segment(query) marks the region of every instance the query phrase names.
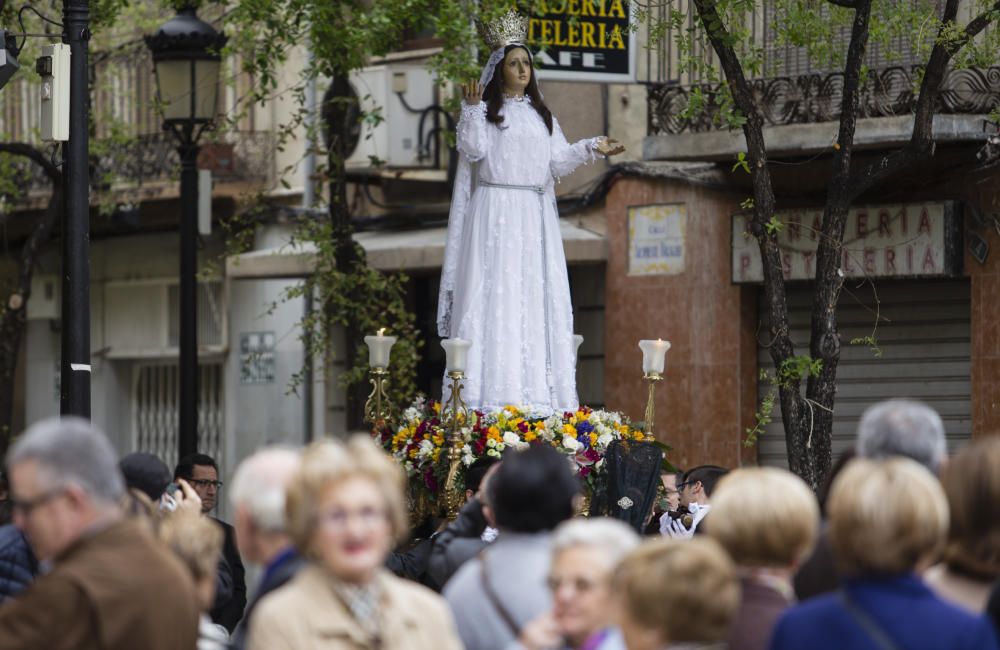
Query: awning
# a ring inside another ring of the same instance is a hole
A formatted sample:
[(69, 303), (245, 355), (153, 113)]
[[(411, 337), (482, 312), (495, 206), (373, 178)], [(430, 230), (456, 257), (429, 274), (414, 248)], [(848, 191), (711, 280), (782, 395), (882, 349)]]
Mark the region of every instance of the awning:
[[(447, 229), (443, 227), (429, 229), (402, 231), (368, 231), (356, 233), (353, 238), (365, 249), (369, 266), (384, 271), (412, 271), (441, 269)], [(309, 276), (314, 272), (316, 248), (310, 243), (296, 243), (227, 257), (226, 276), (236, 279), (299, 278)], [(567, 262), (571, 264), (599, 263), (607, 260), (607, 242), (604, 235), (585, 228), (567, 219), (560, 219), (560, 226)]]

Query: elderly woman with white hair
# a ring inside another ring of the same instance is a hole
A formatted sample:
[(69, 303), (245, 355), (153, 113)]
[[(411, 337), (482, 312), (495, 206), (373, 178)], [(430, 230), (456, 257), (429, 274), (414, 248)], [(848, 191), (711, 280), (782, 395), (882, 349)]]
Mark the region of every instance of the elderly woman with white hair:
[(552, 560), (548, 580), (553, 599), (552, 610), (536, 619), (524, 628), (515, 648), (530, 650), (561, 648), (576, 650), (625, 650), (624, 642), (616, 627), (611, 584), (614, 571), (621, 560), (640, 543), (639, 537), (630, 527), (615, 518), (571, 519), (554, 530), (552, 541)]

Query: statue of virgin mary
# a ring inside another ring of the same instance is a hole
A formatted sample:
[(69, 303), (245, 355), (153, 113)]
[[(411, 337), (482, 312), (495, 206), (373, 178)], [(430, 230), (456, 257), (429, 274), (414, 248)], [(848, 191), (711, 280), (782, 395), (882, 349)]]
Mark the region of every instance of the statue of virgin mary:
[[(612, 140), (600, 136), (568, 144), (557, 120), (546, 106), (537, 85), (531, 53), (525, 43), (528, 20), (512, 11), (479, 29), (491, 53), (478, 83), (467, 84), (457, 134), (459, 161), (452, 198), (439, 299), (438, 322), (439, 336), (470, 340), (463, 394), (467, 406), (489, 412), (513, 403), (539, 415), (578, 409), (573, 318), (569, 285), (553, 183), (588, 161), (625, 150)], [(445, 397), (447, 401), (450, 382), (445, 381)]]

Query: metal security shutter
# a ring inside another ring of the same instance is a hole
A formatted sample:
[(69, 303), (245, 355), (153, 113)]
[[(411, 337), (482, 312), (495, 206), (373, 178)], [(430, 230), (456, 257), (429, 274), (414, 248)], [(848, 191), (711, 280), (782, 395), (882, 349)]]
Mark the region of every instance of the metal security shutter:
[[(970, 287), (967, 281), (880, 281), (876, 282), (878, 304), (870, 286), (849, 282), (842, 293), (838, 314), (842, 345), (833, 431), (833, 457), (853, 444), (858, 419), (865, 408), (881, 400), (896, 397), (908, 397), (922, 400), (937, 410), (943, 418), (950, 452), (971, 436), (970, 366)], [(789, 289), (788, 299), (793, 341), (799, 354), (807, 354), (812, 294), (808, 286), (796, 286)], [(776, 403), (773, 420), (760, 438), (758, 454), (760, 464), (787, 467), (787, 457), (780, 408)], [(871, 335), (877, 307), (881, 319), (876, 335), (882, 354), (880, 359), (865, 345), (849, 345), (851, 339)], [(758, 357), (758, 368), (774, 372), (768, 350), (760, 347)], [(759, 396), (763, 396), (770, 386), (760, 381)], [(761, 326), (761, 338), (766, 337), (767, 327)]]
[[(133, 450), (154, 453), (172, 469), (177, 463), (178, 445), (179, 375), (177, 363), (140, 363), (134, 367), (133, 400)], [(223, 365), (218, 362), (199, 363), (198, 436), (198, 451), (210, 455), (223, 467), (224, 408), (223, 403)]]

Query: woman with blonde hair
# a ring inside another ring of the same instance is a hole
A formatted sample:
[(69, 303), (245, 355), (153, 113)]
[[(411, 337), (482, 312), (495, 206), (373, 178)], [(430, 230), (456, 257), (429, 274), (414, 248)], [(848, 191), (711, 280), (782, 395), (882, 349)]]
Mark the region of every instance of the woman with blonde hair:
[(1000, 470), (1000, 437), (994, 436), (968, 444), (945, 466), (942, 479), (951, 514), (948, 536), (941, 563), (928, 570), (923, 578), (939, 596), (974, 613), (985, 612), (991, 589), (1000, 577)]
[(251, 620), (248, 637), (248, 650), (350, 649), (391, 650), (451, 650), (461, 648), (450, 613), (442, 599), (425, 587), (397, 578), (383, 568), (386, 556), (407, 531), (403, 471), (365, 436), (353, 436), (346, 444), (329, 440), (315, 443), (304, 451), (301, 467), (286, 490), (287, 530), (306, 563), (289, 583), (267, 595), (258, 605)]
[(840, 650), (847, 647), (853, 650), (998, 650), (997, 640), (990, 623), (982, 616), (975, 616), (938, 598), (917, 575), (940, 553), (948, 527), (948, 505), (940, 484), (927, 468), (908, 458), (898, 457), (880, 461), (857, 459), (849, 463), (833, 483), (828, 509), (830, 541), (834, 556), (847, 578), (839, 591), (816, 597), (788, 610), (775, 628), (771, 650)]
[(664, 538), (644, 543), (627, 556), (616, 570), (613, 582), (616, 595), (619, 625), (628, 650), (724, 650), (728, 631), (739, 603), (739, 587), (733, 563), (718, 543), (703, 535), (684, 540)]
[(785, 470), (768, 467), (738, 469), (724, 477), (714, 491), (712, 498), (712, 518), (706, 520), (706, 532), (723, 546), (736, 564), (741, 584), (741, 598), (740, 607), (729, 636), (729, 650), (766, 650), (777, 618), (795, 601), (791, 578), (794, 571), (810, 551), (815, 541), (819, 522), (819, 507), (815, 496), (802, 479)]

